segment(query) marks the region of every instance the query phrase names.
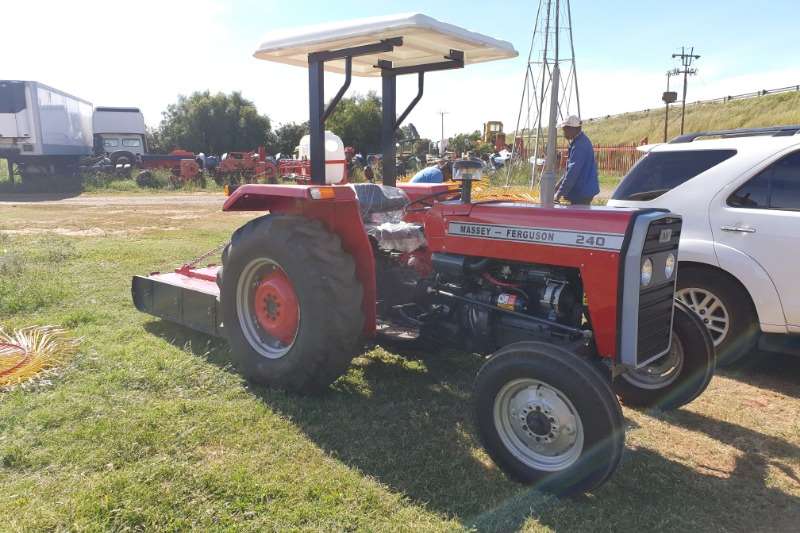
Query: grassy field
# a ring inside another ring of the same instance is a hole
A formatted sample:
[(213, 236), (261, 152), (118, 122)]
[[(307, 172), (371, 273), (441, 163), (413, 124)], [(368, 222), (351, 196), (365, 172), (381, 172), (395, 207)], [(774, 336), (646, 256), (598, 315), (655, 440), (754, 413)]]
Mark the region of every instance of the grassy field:
[[(752, 127), (760, 127), (800, 123), (800, 92), (787, 93), (763, 96), (723, 103), (712, 103), (687, 106), (685, 132)], [(664, 127), (664, 108), (660, 107), (646, 112), (634, 112), (605, 119), (601, 119), (586, 123), (584, 129), (595, 144), (623, 144), (638, 143), (646, 137), (651, 143), (663, 141)], [(680, 134), (680, 106), (676, 104), (670, 112), (669, 139)]]
[(68, 366), (37, 385), (0, 393), (0, 506), (3, 531), (74, 530), (336, 530), (623, 531), (787, 531), (797, 528), (800, 510), (800, 359), (761, 356), (751, 366), (716, 376), (708, 391), (690, 406), (670, 414), (627, 410), (627, 451), (620, 469), (606, 486), (580, 499), (558, 501), (506, 480), (479, 447), (470, 417), (470, 386), (482, 358), (459, 352), (397, 354), (374, 348), (356, 359), (350, 371), (321, 398), (302, 397), (248, 385), (236, 372), (224, 343), (136, 312), (130, 301), (130, 275), (169, 269), (227, 239), (250, 215), (220, 213), (216, 201), (153, 201), (88, 196), (55, 203), (0, 204), (0, 324), (8, 329), (37, 324), (61, 324), (83, 339), (80, 352)]

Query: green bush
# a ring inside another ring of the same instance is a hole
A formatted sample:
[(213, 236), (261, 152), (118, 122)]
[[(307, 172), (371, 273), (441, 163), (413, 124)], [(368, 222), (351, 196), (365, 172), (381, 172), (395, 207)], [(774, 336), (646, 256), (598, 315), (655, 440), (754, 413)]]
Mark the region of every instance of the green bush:
[(136, 177), (135, 183), (142, 188), (162, 189), (170, 185), (170, 181), (168, 177), (154, 171), (148, 170), (142, 170)]

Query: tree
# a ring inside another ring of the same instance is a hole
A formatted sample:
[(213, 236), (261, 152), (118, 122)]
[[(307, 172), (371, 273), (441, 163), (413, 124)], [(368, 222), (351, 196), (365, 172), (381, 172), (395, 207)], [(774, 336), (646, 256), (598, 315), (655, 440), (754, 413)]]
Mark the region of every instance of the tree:
[(464, 133), (456, 135), (448, 140), (447, 149), (456, 153), (457, 154), (464, 154), (469, 151), (474, 150), (481, 138), (481, 132), (477, 130), (470, 134), (464, 134)]
[(402, 140), (415, 140), (420, 139), (419, 133), (413, 123), (408, 123), (408, 124), (401, 126), (397, 132), (397, 136)]
[(379, 153), (381, 149), (380, 145), (382, 116), (381, 107), (381, 100), (376, 93), (371, 91), (366, 96), (358, 95), (342, 99), (330, 117), (326, 120), (325, 128), (331, 131), (340, 137), (345, 145), (354, 147), (357, 152), (368, 153)]
[(268, 151), (274, 154), (280, 153), (283, 156), (291, 156), (295, 148), (299, 145), (300, 141), (304, 135), (308, 134), (308, 121), (301, 124), (293, 123), (283, 124), (275, 130), (274, 134), (275, 138), (273, 144), (268, 146)]
[(274, 143), (274, 135), (271, 131), (271, 122), (267, 116), (259, 114), (253, 102), (243, 98), (240, 92), (212, 94), (208, 91), (194, 93), (189, 96), (179, 96), (177, 103), (170, 104), (164, 114), (156, 136), (162, 148), (167, 151), (177, 148), (198, 152), (221, 154), (225, 152), (251, 150), (263, 145)]
[(145, 139), (147, 151), (150, 153), (165, 153), (169, 151), (166, 147), (163, 139), (158, 128), (152, 128), (148, 126), (145, 132)]

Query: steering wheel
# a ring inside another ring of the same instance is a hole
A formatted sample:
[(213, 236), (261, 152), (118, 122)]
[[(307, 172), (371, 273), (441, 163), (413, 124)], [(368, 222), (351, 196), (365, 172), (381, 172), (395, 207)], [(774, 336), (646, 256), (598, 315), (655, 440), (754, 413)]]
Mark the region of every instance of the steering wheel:
[[(407, 204), (404, 209), (404, 212), (420, 212), (433, 206), (436, 201), (454, 200), (461, 197), (461, 189), (449, 189), (447, 190), (427, 195), (412, 201)], [(420, 204), (420, 207), (413, 208), (411, 207), (416, 204)], [(452, 198), (447, 197), (452, 195)]]

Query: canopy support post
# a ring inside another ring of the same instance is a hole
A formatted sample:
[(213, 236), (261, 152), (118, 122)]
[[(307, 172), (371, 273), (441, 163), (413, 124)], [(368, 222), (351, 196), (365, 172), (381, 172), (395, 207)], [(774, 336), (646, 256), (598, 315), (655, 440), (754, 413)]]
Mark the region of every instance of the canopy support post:
[(397, 120), (395, 124), (395, 129), (398, 129), (408, 115), (414, 108), (423, 96), (424, 88), (424, 72), (419, 72), (418, 77), (418, 93), (405, 110)]
[(352, 56), (345, 57), (345, 81), (335, 96), (328, 105), (328, 106), (325, 110), (322, 120), (323, 124), (332, 113), (349, 87), (351, 83), (352, 71)]
[(396, 114), (396, 75), (391, 68), (383, 68), (381, 73), (382, 79), (382, 113), (381, 136), (381, 145), (383, 168), (383, 184), (389, 186), (396, 186), (396, 151), (394, 135), (396, 130), (397, 119)]
[(317, 185), (324, 185), (326, 181), (325, 170), (324, 120), (325, 109), (324, 104), (324, 61), (312, 60), (309, 55), (309, 145), (311, 168), (311, 183)]
[[(324, 123), (331, 114), (349, 87), (352, 73), (352, 57), (392, 51), (395, 46), (401, 46), (403, 42), (401, 37), (382, 40), (377, 43), (337, 50), (316, 52), (308, 54), (309, 80), (309, 144), (311, 168), (311, 184), (322, 185), (326, 184), (325, 167), (325, 132)], [(324, 104), (324, 62), (345, 59), (345, 69), (346, 79), (343, 85), (327, 107)]]

